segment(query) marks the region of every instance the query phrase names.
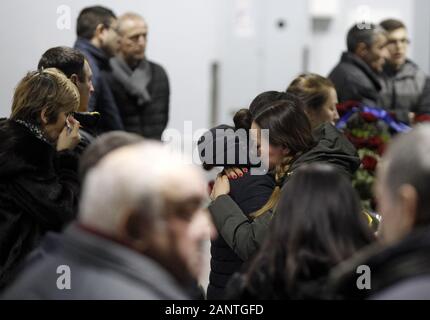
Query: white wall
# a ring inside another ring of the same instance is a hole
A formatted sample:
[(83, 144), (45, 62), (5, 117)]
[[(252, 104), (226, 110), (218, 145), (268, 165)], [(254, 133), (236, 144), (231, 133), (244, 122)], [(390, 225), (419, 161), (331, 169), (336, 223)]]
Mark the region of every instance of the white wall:
[[(220, 108), (220, 121), (228, 121), (235, 109), (246, 106), (256, 94), (268, 89), (283, 90), (296, 74), (303, 71), (303, 48), (309, 45), (311, 56), (308, 70), (326, 75), (337, 62), (345, 46), (345, 36), (348, 29), (361, 13), (356, 10), (362, 5), (367, 5), (371, 8), (370, 17), (377, 21), (390, 16), (401, 18), (409, 27), (412, 40), (411, 57), (429, 72), (430, 54), (430, 23), (428, 17), (430, 6), (429, 0), (329, 0), (337, 2), (338, 10), (327, 29), (312, 32), (308, 4), (311, 0), (180, 0), (104, 0), (102, 5), (112, 8), (118, 15), (130, 10), (141, 13), (148, 20), (150, 29), (148, 53), (149, 58), (160, 63), (166, 68), (170, 78), (172, 91), (170, 128), (182, 129), (184, 120), (193, 121), (193, 128), (200, 128), (209, 126), (210, 88), (210, 64), (216, 60), (220, 66), (219, 100)], [(28, 70), (34, 69), (41, 54), (49, 47), (60, 45), (73, 45), (75, 38), (75, 22), (80, 9), (99, 2), (88, 0), (6, 0), (0, 2), (0, 24), (2, 48), (0, 66), (2, 73), (0, 80), (0, 117), (9, 115), (13, 88)], [(68, 5), (71, 9), (71, 30), (61, 30), (57, 29), (57, 8), (61, 5)], [(241, 5), (250, 8), (244, 12), (251, 18), (250, 35), (246, 35), (247, 30), (246, 21), (238, 22)], [(276, 22), (280, 19), (286, 20), (286, 29), (276, 28)], [(326, 6), (328, 0), (316, 0)]]
[[(171, 84), (171, 119), (168, 126), (182, 129), (184, 120), (190, 120), (197, 126), (204, 127), (208, 126), (209, 82), (209, 63), (213, 60), (214, 46), (213, 36), (215, 29), (212, 24), (214, 20), (213, 11), (214, 0), (183, 0), (179, 1), (163, 0), (106, 0), (101, 4), (112, 9), (117, 15), (129, 11), (135, 11), (147, 18), (149, 25), (149, 34), (148, 57), (164, 66), (168, 73)], [(1, 13), (0, 24), (2, 48), (0, 67), (3, 75), (0, 79), (0, 116), (9, 116), (13, 89), (26, 72), (35, 68), (42, 53), (48, 48), (59, 45), (72, 46), (75, 40), (75, 24), (78, 13), (83, 7), (101, 3), (96, 1), (84, 0), (47, 0), (41, 1), (15, 0), (0, 2)], [(71, 30), (58, 30), (57, 25), (57, 8), (63, 4), (71, 7)]]
[(413, 25), (414, 31), (414, 37), (412, 40), (412, 45), (414, 52), (413, 57), (415, 62), (426, 72), (430, 75), (430, 21), (429, 17), (430, 9), (430, 1), (426, 0), (415, 0), (414, 17)]
[[(269, 90), (285, 90), (288, 84), (298, 73), (303, 72), (302, 54), (305, 47), (309, 45), (310, 29), (307, 6), (307, 1), (281, 0), (261, 1), (257, 0), (218, 1), (218, 43), (220, 70), (220, 96), (221, 122), (230, 122), (235, 111), (241, 108), (248, 107), (253, 98), (259, 93)], [(241, 20), (250, 21), (249, 31)], [(284, 22), (284, 28), (277, 27), (279, 20)]]

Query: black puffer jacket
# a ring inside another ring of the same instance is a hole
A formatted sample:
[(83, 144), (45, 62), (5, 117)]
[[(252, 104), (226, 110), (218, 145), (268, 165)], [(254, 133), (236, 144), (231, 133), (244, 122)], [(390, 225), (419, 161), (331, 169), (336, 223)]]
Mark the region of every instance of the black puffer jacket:
[(117, 79), (110, 73), (107, 78), (118, 108), (125, 130), (131, 132), (139, 134), (146, 138), (156, 139), (160, 140), (163, 132), (167, 125), (169, 113), (169, 99), (170, 93), (168, 77), (164, 69), (158, 64), (149, 61), (151, 68), (151, 81), (148, 86), (148, 91), (152, 100), (141, 105), (138, 104), (138, 98), (131, 95)]
[(344, 52), (339, 63), (332, 71), (329, 76), (329, 79), (334, 83), (338, 96), (339, 102), (343, 102), (351, 100), (361, 102), (370, 106), (380, 106), (381, 102), (380, 91), (381, 93), (382, 85), (377, 74), (361, 59), (354, 54), (349, 52)]
[(325, 123), (315, 128), (312, 132), (314, 139), (317, 143), (313, 148), (296, 159), (290, 167), (289, 172), (291, 174), (298, 168), (304, 164), (318, 162), (327, 163), (333, 166), (341, 173), (350, 178), (352, 178), (352, 176), (359, 167), (361, 162), (357, 152), (355, 148), (347, 138), (339, 130), (329, 123)]
[(38, 138), (28, 129), (24, 126), (11, 120), (1, 119), (0, 124), (0, 261), (0, 287), (4, 286), (10, 279), (15, 268), (32, 249), (37, 246), (41, 237), (49, 230), (59, 230), (75, 216), (79, 186), (76, 173), (77, 167), (77, 159), (71, 152), (57, 152), (53, 146)]
[[(207, 299), (219, 300), (225, 298), (225, 289), (228, 282), (233, 274), (240, 271), (244, 262), (228, 245), (220, 234), (217, 239), (211, 241), (211, 268), (209, 280), (209, 285), (207, 291)], [(242, 209), (243, 213), (247, 216), (261, 208), (267, 202), (275, 187), (275, 180), (273, 176), (269, 175), (251, 175), (248, 173), (243, 177), (236, 180), (230, 180), (230, 195), (234, 202)]]

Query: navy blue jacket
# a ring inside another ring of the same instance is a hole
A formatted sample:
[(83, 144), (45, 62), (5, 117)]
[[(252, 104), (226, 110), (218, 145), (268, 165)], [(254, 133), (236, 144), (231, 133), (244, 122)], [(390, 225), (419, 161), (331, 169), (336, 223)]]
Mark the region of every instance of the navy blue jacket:
[[(207, 291), (207, 299), (214, 300), (224, 299), (226, 286), (233, 274), (241, 271), (244, 262), (230, 247), (220, 234), (216, 239), (211, 241), (211, 260), (210, 264), (211, 268), (209, 279), (209, 283)], [(251, 175), (247, 172), (243, 177), (236, 180), (230, 180), (230, 196), (247, 216), (263, 207), (269, 199), (275, 187), (275, 180), (273, 176), (269, 175)]]
[(109, 57), (100, 49), (91, 44), (88, 40), (79, 37), (75, 43), (74, 48), (82, 52), (86, 57), (92, 70), (93, 76), (93, 80), (94, 92), (89, 101), (89, 111), (96, 111), (100, 113), (101, 117), (99, 123), (98, 122), (99, 133), (115, 130), (122, 130), (124, 129), (118, 108), (110, 88), (106, 79), (106, 73), (110, 71), (109, 61)]

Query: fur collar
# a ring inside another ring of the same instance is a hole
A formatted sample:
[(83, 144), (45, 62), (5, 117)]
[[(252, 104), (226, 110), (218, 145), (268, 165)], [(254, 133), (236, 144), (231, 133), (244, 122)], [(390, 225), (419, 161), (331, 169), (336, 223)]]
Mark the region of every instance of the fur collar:
[(52, 145), (36, 137), (27, 127), (20, 123), (7, 119), (0, 119), (0, 178), (11, 177), (17, 173), (30, 172), (45, 172), (53, 170), (53, 161), (56, 151)]

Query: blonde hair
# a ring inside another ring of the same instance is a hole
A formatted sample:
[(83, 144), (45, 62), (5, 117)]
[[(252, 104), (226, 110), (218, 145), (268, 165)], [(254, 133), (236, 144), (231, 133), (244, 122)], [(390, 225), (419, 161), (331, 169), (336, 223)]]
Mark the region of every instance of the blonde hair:
[(36, 71), (30, 72), (21, 80), (16, 88), (14, 93), (11, 114), (10, 118), (14, 120), (22, 120), (34, 123), (39, 125), (42, 110), (46, 109), (46, 116), (49, 124), (56, 121), (60, 112), (70, 113), (78, 110), (80, 99), (79, 91), (75, 85), (59, 70), (55, 68), (48, 68), (41, 71)]
[(324, 105), (327, 101), (329, 96), (329, 89), (334, 89), (334, 84), (329, 79), (316, 74), (308, 73), (310, 74), (302, 74), (293, 80), (287, 89), (287, 93), (293, 94), (303, 101), (305, 108), (309, 111), (319, 111)]
[(289, 169), (293, 159), (292, 157), (285, 157), (280, 165), (277, 165), (275, 169), (275, 179), (276, 185), (269, 199), (264, 206), (249, 216), (254, 220), (267, 212), (274, 209), (278, 203), (280, 197), (282, 184), (285, 178), (285, 176), (289, 174)]

